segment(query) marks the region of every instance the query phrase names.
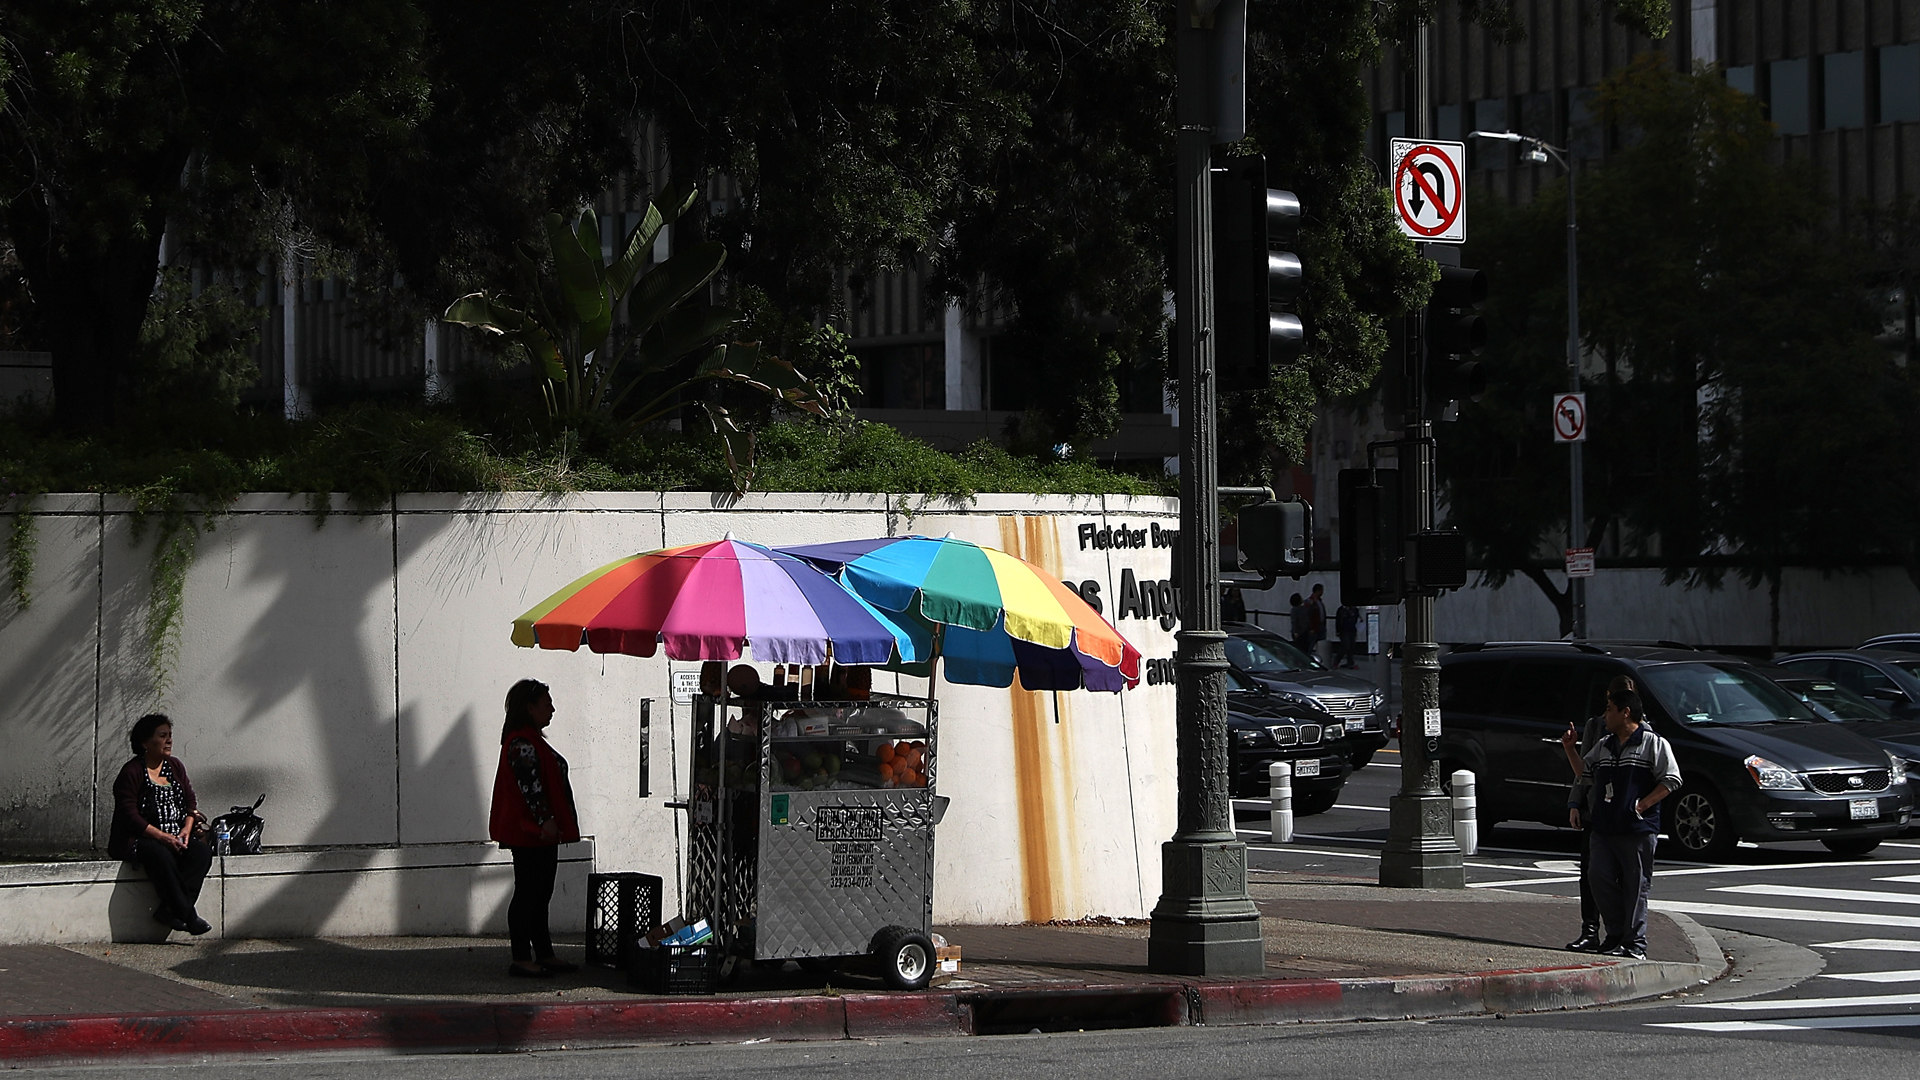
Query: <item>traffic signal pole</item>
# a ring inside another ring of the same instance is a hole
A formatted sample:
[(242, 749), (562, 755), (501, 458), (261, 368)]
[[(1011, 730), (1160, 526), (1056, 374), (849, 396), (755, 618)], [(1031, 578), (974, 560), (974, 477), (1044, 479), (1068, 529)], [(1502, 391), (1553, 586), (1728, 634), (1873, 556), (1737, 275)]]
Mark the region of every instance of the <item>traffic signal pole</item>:
[[(1439, 670), (1434, 614), (1436, 599), (1430, 590), (1410, 588), (1405, 599), (1406, 640), (1403, 646), (1402, 701), (1400, 741), (1402, 766), (1401, 791), (1390, 799), (1389, 836), (1382, 854), (1379, 876), (1381, 886), (1419, 888), (1465, 888), (1462, 857), (1451, 832), (1451, 799), (1443, 788), (1438, 758), (1440, 723), (1438, 692)], [(1404, 438), (1399, 452), (1412, 458), (1403, 469), (1403, 519), (1407, 535), (1433, 528), (1433, 431), (1426, 409), (1426, 334), (1423, 326), (1419, 334), (1411, 336), (1402, 368), (1406, 381)], [(1421, 24), (1412, 53), (1412, 94), (1415, 138), (1431, 138), (1431, 109), (1428, 72), (1429, 28)]]
[(1220, 626), (1215, 355), (1210, 158), (1215, 135), (1214, 26), (1219, 0), (1181, 0), (1178, 30), (1176, 225), (1176, 346), (1180, 393), (1180, 541), (1175, 550), (1175, 574), (1184, 602), (1175, 655), (1178, 777), (1177, 832), (1162, 848), (1162, 888), (1150, 925), (1149, 968), (1159, 973), (1205, 975), (1257, 974), (1266, 970), (1259, 912), (1247, 893), (1247, 851), (1234, 832), (1229, 789), (1225, 635)]

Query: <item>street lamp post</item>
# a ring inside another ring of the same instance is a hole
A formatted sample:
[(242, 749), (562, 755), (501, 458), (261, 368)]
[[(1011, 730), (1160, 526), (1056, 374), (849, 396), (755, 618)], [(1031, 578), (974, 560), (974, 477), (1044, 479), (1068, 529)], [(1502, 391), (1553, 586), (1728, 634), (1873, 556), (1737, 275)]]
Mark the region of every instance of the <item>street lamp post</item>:
[[(1578, 263), (1576, 209), (1576, 174), (1565, 149), (1553, 146), (1539, 139), (1510, 132), (1473, 131), (1469, 137), (1520, 144), (1527, 148), (1523, 154), (1530, 163), (1543, 164), (1552, 159), (1565, 170), (1567, 181), (1567, 272), (1568, 306), (1567, 360), (1570, 391), (1577, 393), (1581, 390)], [(1584, 480), (1583, 441), (1569, 442), (1570, 454), (1570, 511), (1567, 546), (1571, 549), (1585, 547), (1586, 516), (1584, 502)], [(1567, 585), (1573, 639), (1582, 640), (1588, 636), (1586, 611), (1585, 578), (1569, 576)]]
[(1149, 929), (1148, 967), (1157, 974), (1246, 975), (1266, 970), (1259, 911), (1247, 893), (1247, 850), (1234, 831), (1228, 773), (1227, 658), (1220, 618), (1216, 363), (1210, 166), (1217, 122), (1214, 77), (1217, 15), (1235, 10), (1214, 0), (1182, 0), (1178, 32), (1175, 324), (1181, 410), (1180, 489), (1181, 536), (1175, 551), (1175, 572), (1184, 604), (1176, 640), (1177, 832), (1162, 848), (1162, 886)]

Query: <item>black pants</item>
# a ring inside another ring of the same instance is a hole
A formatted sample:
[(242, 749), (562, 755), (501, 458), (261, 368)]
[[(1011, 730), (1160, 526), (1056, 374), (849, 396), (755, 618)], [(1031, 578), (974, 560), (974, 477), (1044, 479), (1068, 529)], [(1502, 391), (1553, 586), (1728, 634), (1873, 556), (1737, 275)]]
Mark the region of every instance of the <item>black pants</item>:
[(211, 848), (200, 838), (191, 839), (184, 850), (177, 850), (162, 842), (148, 837), (139, 838), (137, 846), (138, 860), (154, 887), (163, 906), (185, 921), (198, 918), (195, 905), (212, 861)]
[(1592, 849), (1592, 830), (1584, 827), (1581, 831), (1580, 855), (1579, 864), (1581, 915), (1582, 927), (1599, 927), (1601, 923), (1599, 909), (1594, 895), (1591, 877)]
[(551, 959), (554, 954), (549, 931), (549, 910), (557, 870), (558, 846), (511, 847), (514, 866), (514, 892), (508, 908), (508, 924), (513, 960), (522, 961)]
[(1357, 641), (1355, 635), (1343, 634), (1338, 638), (1339, 644), (1334, 657), (1335, 666), (1350, 666), (1354, 664), (1357, 653)]
[(1645, 953), (1647, 910), (1657, 837), (1654, 833), (1593, 834), (1592, 873), (1594, 893), (1606, 927), (1606, 945), (1622, 945)]

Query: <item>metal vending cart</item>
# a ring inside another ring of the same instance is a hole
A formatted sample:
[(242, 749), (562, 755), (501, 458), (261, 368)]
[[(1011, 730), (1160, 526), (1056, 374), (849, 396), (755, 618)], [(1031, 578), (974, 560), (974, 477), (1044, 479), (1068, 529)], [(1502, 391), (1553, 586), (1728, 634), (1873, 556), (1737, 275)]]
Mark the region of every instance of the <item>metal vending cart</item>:
[(921, 990), (933, 974), (935, 952), (930, 935), (934, 833), (948, 800), (934, 794), (938, 703), (930, 699), (875, 694), (863, 701), (780, 701), (700, 694), (693, 699), (693, 781), (689, 798), (688, 915), (708, 918), (725, 977), (740, 961), (799, 960), (810, 967), (830, 967), (850, 957), (872, 956), (888, 986)]

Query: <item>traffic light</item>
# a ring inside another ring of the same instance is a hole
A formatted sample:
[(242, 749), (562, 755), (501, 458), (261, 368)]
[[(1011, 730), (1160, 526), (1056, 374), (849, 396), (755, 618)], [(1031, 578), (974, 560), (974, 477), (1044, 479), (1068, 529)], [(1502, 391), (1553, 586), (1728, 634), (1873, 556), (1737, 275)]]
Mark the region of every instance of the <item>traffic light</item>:
[(1313, 514), (1311, 505), (1297, 498), (1289, 501), (1267, 501), (1243, 507), (1236, 516), (1236, 545), (1238, 550), (1240, 570), (1299, 576), (1309, 571), (1312, 555)]
[(1343, 604), (1392, 604), (1400, 602), (1405, 592), (1403, 565), (1405, 540), (1401, 525), (1402, 512), (1400, 474), (1396, 469), (1346, 469), (1339, 472), (1341, 598)]
[(1260, 389), (1268, 385), (1270, 365), (1296, 356), (1304, 344), (1305, 326), (1297, 314), (1284, 309), (1298, 302), (1304, 268), (1297, 254), (1279, 248), (1295, 240), (1302, 210), (1293, 192), (1267, 188), (1264, 156), (1222, 158), (1212, 169), (1215, 324), (1215, 364), (1218, 389), (1225, 391)]
[(1488, 339), (1485, 319), (1477, 313), (1487, 297), (1487, 276), (1483, 270), (1444, 266), (1426, 311), (1424, 336), (1426, 356), (1424, 379), (1426, 404), (1433, 413), (1443, 411), (1452, 401), (1480, 399), (1488, 386), (1484, 366), (1468, 357), (1480, 355)]

